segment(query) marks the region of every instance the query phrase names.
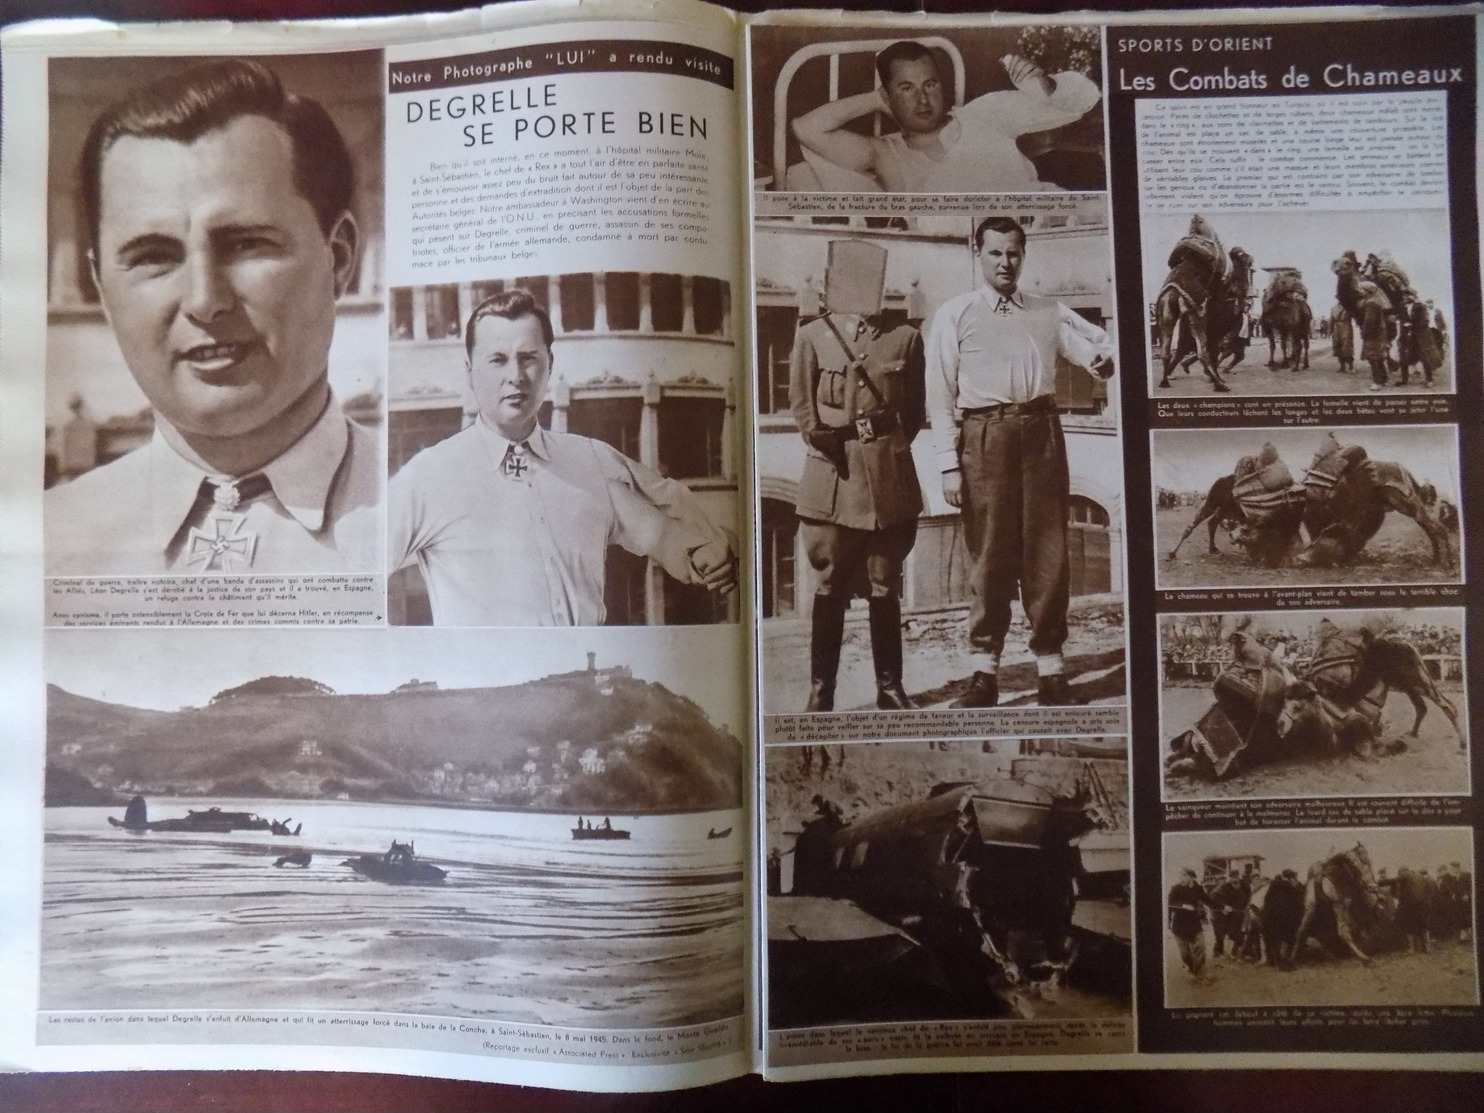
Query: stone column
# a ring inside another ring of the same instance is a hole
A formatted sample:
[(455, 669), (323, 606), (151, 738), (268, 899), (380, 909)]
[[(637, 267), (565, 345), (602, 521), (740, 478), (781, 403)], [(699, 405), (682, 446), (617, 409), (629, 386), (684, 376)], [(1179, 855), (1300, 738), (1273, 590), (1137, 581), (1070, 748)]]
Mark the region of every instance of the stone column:
[(425, 286), (417, 285), (412, 288), (412, 316), (413, 340), (424, 341), (428, 340), (427, 325), (427, 291)]
[(653, 469), (659, 470), (658, 408), (662, 397), (662, 388), (652, 373), (643, 385), (640, 436), (640, 462)]
[(560, 336), (564, 331), (562, 320), (560, 276), (552, 275), (547, 277), (548, 287), (548, 313), (554, 334)]
[(654, 332), (651, 296), (651, 276), (649, 272), (641, 272), (638, 277), (639, 288), (638, 292), (639, 312), (638, 332), (643, 333), (650, 333)]

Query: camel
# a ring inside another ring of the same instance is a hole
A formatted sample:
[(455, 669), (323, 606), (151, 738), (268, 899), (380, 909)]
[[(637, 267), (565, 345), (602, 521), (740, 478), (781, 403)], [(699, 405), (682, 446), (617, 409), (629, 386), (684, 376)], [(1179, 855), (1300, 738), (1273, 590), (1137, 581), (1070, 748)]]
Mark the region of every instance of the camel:
[[(1296, 282), (1297, 272), (1279, 272), (1274, 276), (1265, 298), (1262, 319), (1269, 342), (1269, 367), (1275, 369), (1289, 368), (1295, 373), (1309, 368), (1309, 342), (1313, 319), (1313, 314), (1301, 283)], [(1291, 273), (1295, 281), (1285, 282)], [(1274, 358), (1281, 351), (1281, 361)]]
[(1159, 354), (1163, 371), (1160, 388), (1169, 388), (1171, 373), (1177, 365), (1188, 369), (1192, 360), (1199, 359), (1214, 391), (1227, 393), (1230, 389), (1222, 377), (1222, 368), (1236, 365), (1245, 353), (1246, 343), (1240, 333), (1246, 313), (1252, 258), (1239, 246), (1228, 252), (1232, 265), (1224, 279), (1220, 279), (1204, 303), (1198, 304), (1176, 283), (1167, 281), (1156, 299), (1155, 314), (1160, 336)]
[(1369, 459), (1357, 445), (1343, 452), (1331, 452), (1315, 458), (1304, 478), (1305, 499), (1302, 523), (1312, 541), (1296, 558), (1300, 566), (1327, 567), (1351, 561), (1380, 529), (1389, 510), (1401, 513), (1414, 520), (1430, 540), (1433, 564), (1442, 569), (1454, 568), (1454, 555), (1448, 532), (1436, 514), (1437, 489), (1419, 482), (1402, 464)]
[(1397, 331), (1396, 313), (1389, 299), (1380, 286), (1361, 276), (1359, 264), (1354, 252), (1348, 252), (1332, 263), (1332, 269), (1337, 277), (1336, 298), (1359, 327), (1362, 345), (1361, 356), (1370, 365), (1374, 390), (1386, 385), (1391, 361), (1390, 348)]

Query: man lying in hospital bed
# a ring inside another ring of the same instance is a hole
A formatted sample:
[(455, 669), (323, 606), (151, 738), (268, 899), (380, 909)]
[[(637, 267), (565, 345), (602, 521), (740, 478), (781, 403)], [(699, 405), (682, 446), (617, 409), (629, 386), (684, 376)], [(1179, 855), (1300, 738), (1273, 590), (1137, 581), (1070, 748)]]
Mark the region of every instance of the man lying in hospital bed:
[[(1009, 192), (1059, 189), (1055, 184), (1040, 181), (1036, 168), (1015, 143), (1018, 136), (1073, 124), (1097, 104), (1102, 94), (1097, 84), (1078, 72), (1049, 75), (1027, 59), (1007, 54), (1001, 61), (1015, 89), (988, 93), (960, 107), (950, 109), (934, 53), (923, 44), (908, 40), (891, 44), (875, 56), (880, 88), (826, 103), (793, 120), (792, 131), (817, 171), (820, 159), (853, 174), (868, 175), (887, 192)], [(853, 120), (877, 112), (888, 114), (901, 131), (875, 138), (861, 135), (845, 126)]]

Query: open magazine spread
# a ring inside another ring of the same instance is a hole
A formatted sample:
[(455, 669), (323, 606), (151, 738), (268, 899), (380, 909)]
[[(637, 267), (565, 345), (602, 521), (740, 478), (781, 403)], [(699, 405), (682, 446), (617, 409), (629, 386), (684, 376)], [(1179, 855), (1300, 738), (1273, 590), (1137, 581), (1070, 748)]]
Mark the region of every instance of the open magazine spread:
[(6, 855), (0, 1064), (29, 1069), (257, 1067), (391, 1071), (590, 1089), (668, 1089), (759, 1071), (774, 1079), (901, 1070), (1254, 1066), (1484, 1067), (1476, 897), (1476, 726), (1465, 645), (1479, 632), (1484, 398), (1477, 167), (1479, 12), (1473, 8), (1043, 17), (737, 13), (687, 0), (616, 1), (319, 24), (23, 25), (4, 32), (0, 339), (3, 655), (12, 772), (0, 784)]

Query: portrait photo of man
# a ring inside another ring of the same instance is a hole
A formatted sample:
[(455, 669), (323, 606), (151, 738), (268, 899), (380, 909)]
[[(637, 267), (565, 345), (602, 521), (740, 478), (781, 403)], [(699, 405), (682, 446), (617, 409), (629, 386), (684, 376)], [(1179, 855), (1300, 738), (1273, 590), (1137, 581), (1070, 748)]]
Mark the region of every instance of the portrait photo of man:
[(1068, 634), (1069, 573), (1068, 526), (1069, 475), (1066, 446), (1055, 396), (1057, 359), (1082, 367), (1103, 380), (1113, 374), (1113, 344), (1108, 334), (1056, 300), (1026, 293), (1019, 288), (1028, 243), (1024, 227), (1012, 217), (990, 216), (978, 222), (973, 249), (987, 284), (942, 304), (928, 327), (926, 354), (935, 429), (952, 432), (951, 443), (940, 445), (939, 462), (944, 500), (962, 511), (970, 571), (969, 636), (973, 674), (969, 688), (952, 706), (968, 708), (994, 707), (999, 701), (997, 674), (1011, 620), (1011, 602), (1018, 597), (1024, 606), (1038, 678), (1038, 704), (1049, 707), (1074, 702), (1064, 673), (1062, 649)]
[[(50, 393), (66, 396), (65, 450), (48, 458), (51, 486), (45, 498), (45, 558), (48, 575), (366, 573), (380, 569), (384, 472), (378, 434), (352, 420), (332, 385), (331, 350), (339, 319), (337, 301), (362, 289), (361, 259), (367, 236), (356, 195), (358, 171), (380, 157), (375, 102), (350, 99), (339, 106), (361, 140), (353, 154), (337, 121), (317, 98), (292, 92), (269, 63), (232, 57), (195, 63), (135, 59), (137, 72), (154, 75), (96, 113), (82, 143), (77, 165), (75, 238), (83, 264), (71, 268), (65, 250), (53, 250), (53, 302), (62, 286), (83, 304), (92, 290), (115, 346), (101, 346), (90, 307), (52, 316)], [(338, 72), (375, 88), (374, 54), (338, 62)], [(62, 105), (72, 111), (98, 90), (85, 88)], [(93, 353), (105, 364), (120, 354), (126, 371), (92, 365)], [(148, 409), (118, 413), (141, 395)]]
[(755, 86), (779, 97), (758, 108), (760, 137), (772, 127), (772, 161), (770, 188), (792, 191), (852, 192), (873, 189), (897, 193), (1021, 192), (1104, 188), (1100, 112), (1102, 93), (1096, 42), (1072, 28), (1027, 28), (1019, 30), (957, 30), (941, 35), (889, 40), (861, 32), (835, 44), (827, 38), (795, 42), (788, 28), (754, 28)]
[(553, 375), (555, 332), (550, 312), (526, 289), (510, 286), (483, 299), (472, 310), (462, 332), (467, 384), (475, 412), (468, 426), (418, 452), (393, 475), (389, 490), (389, 570), (415, 564), (425, 585), (433, 625), (522, 627), (600, 625), (609, 619), (607, 585), (610, 548), (617, 548), (658, 568), (672, 582), (719, 596), (730, 595), (737, 579), (735, 540), (684, 482), (663, 475), (599, 438), (543, 427)]

